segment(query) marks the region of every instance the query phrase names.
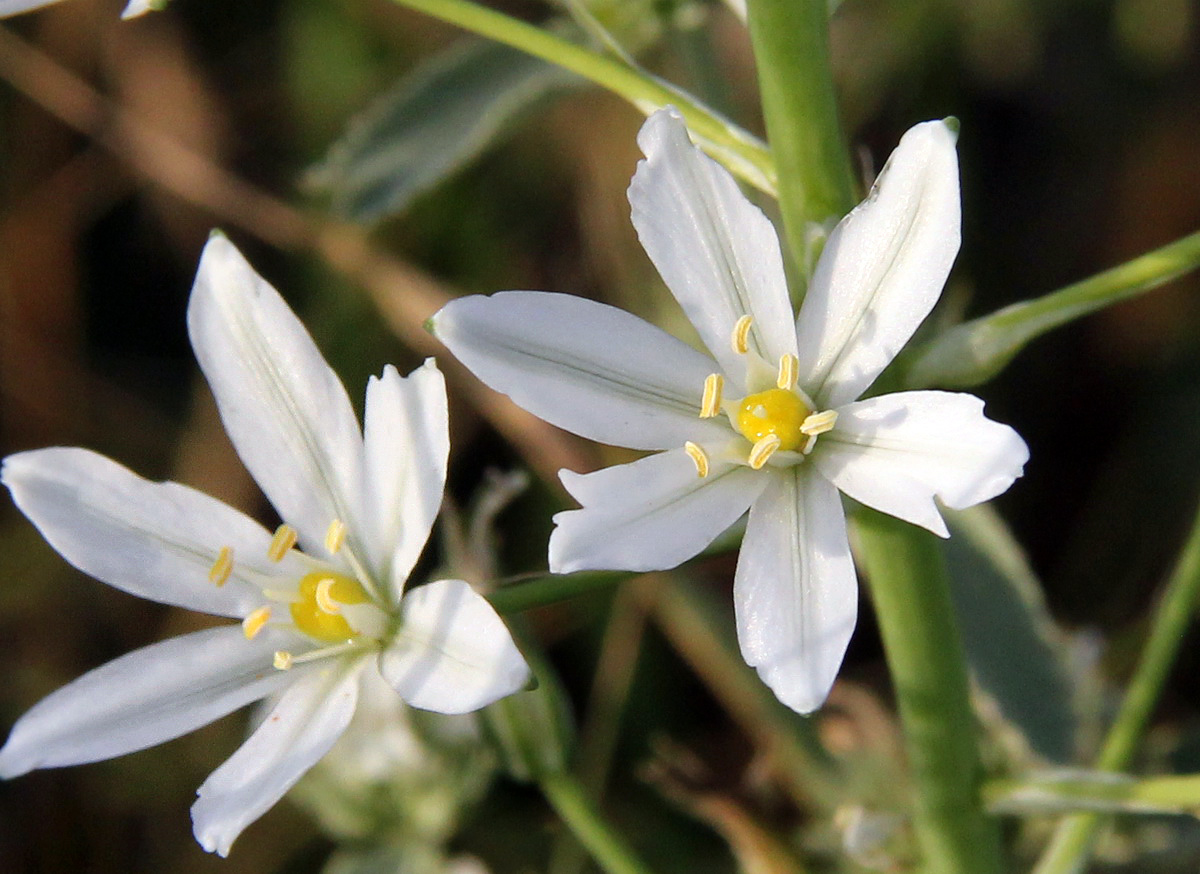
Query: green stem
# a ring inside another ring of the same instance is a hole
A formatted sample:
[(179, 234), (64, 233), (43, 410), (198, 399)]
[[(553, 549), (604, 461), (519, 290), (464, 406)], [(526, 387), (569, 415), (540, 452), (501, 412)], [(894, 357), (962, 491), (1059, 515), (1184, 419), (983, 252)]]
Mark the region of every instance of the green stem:
[(511, 614), (560, 602), (597, 589), (606, 588), (634, 577), (632, 572), (585, 571), (573, 574), (540, 576), (529, 580), (503, 586), (487, 593), (486, 597), (498, 613)]
[(982, 809), (980, 791), (982, 777), (976, 742), (976, 727), (970, 705), (968, 676), (962, 644), (958, 635), (946, 572), (939, 546), (932, 535), (892, 517), (864, 508), (857, 517), (857, 531), (902, 721), (911, 773), (917, 792), (913, 822), (924, 859), (924, 870), (933, 874), (994, 874), (1002, 869), (997, 824)]
[(1200, 231), (1127, 262), (1039, 298), (1011, 305), (986, 316), (961, 324), (935, 338), (914, 353), (904, 381), (909, 387), (971, 387), (992, 378), (1030, 341), (1051, 330), (1104, 308), (1160, 286), (1200, 266)]
[(609, 874), (649, 874), (650, 870), (623, 841), (602, 816), (577, 779), (564, 771), (541, 776), (539, 783), (547, 799), (559, 815), (600, 866)]
[(623, 97), (647, 114), (667, 105), (674, 105), (683, 115), (692, 133), (711, 154), (744, 180), (770, 194), (775, 193), (776, 175), (771, 155), (761, 141), (707, 107), (682, 90), (638, 68), (570, 42), (546, 30), (466, 0), (393, 0), (399, 5), (410, 8), (482, 36), (505, 44), (573, 72)]
[[(1147, 643), (1116, 718), (1107, 735), (1096, 764), (1098, 771), (1121, 771), (1128, 767), (1156, 704), (1162, 687), (1192, 619), (1200, 592), (1200, 514), (1198, 514), (1154, 615)], [(1080, 814), (1062, 820), (1033, 874), (1064, 874), (1081, 871), (1103, 818), (1095, 814)]]
[(780, 203), (786, 239), (796, 266), (801, 266), (806, 253), (808, 225), (842, 217), (853, 205), (853, 178), (838, 119), (829, 57), (827, 0), (750, 0), (748, 7), (750, 33), (753, 45), (768, 137), (778, 174)]
[(1035, 815), (1088, 812), (1092, 813), (1157, 814), (1195, 814), (1200, 808), (1200, 774), (1180, 775), (1139, 779), (1108, 773), (1088, 772), (1063, 776), (1057, 771), (1045, 776), (1034, 775), (1023, 779), (1005, 779), (990, 781), (984, 786), (983, 795), (989, 810), (998, 813)]

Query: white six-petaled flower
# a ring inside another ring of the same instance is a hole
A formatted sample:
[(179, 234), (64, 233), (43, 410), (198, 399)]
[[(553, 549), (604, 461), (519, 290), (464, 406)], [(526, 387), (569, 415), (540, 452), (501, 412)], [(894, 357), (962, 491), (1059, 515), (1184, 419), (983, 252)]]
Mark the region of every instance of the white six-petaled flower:
[(648, 118), (638, 138), (644, 154), (629, 189), (633, 221), (645, 249), (712, 355), (708, 356), (624, 311), (569, 295), (518, 291), (462, 298), (447, 305), (431, 321), (434, 334), (484, 382), (553, 424), (604, 443), (660, 453), (585, 475), (562, 470), (562, 483), (583, 508), (558, 514), (549, 547), (550, 569), (562, 573), (588, 569), (666, 570), (697, 554), (749, 509), (749, 517), (733, 586), (741, 653), (785, 704), (802, 713), (817, 709), (829, 692), (857, 619), (857, 584), (839, 490), (862, 503), (948, 536), (934, 498), (953, 508), (967, 507), (1002, 493), (1019, 476), (1029, 453), (1014, 430), (983, 417), (981, 401), (973, 395), (935, 391), (902, 392), (857, 401), (909, 339), (937, 301), (960, 244), (960, 201), (954, 131), (944, 122), (921, 123), (906, 133), (866, 200), (841, 221), (826, 242), (798, 316), (791, 310), (778, 238), (769, 220), (743, 196), (730, 174), (694, 147), (678, 114), (665, 109)]
[(217, 401), (226, 430), (247, 467), (286, 523), (273, 534), (239, 511), (176, 482), (150, 483), (103, 456), (78, 448), (50, 448), (9, 456), (0, 475), (18, 506), (68, 562), (110, 585), (146, 598), (242, 621), (157, 643), (112, 661), (46, 697), (17, 722), (0, 754), (0, 776), (10, 778), (35, 769), (103, 760), (175, 738), (255, 700), (274, 695), (273, 708), (240, 749), (203, 783), (192, 811), (196, 838), (208, 850), (226, 854), (239, 833), (281, 797), (335, 742), (352, 717), (361, 684), (376, 670), (410, 705), (444, 713), (467, 713), (524, 687), (529, 671), (500, 617), (464, 580), (439, 580), (405, 592), (405, 583), (425, 544), (442, 500), (449, 444), (444, 380), (431, 360), (404, 379), (390, 366), (367, 386), (364, 428), (360, 429), (347, 393), (295, 315), (223, 235), (213, 235), (202, 256), (187, 314), (192, 345)]

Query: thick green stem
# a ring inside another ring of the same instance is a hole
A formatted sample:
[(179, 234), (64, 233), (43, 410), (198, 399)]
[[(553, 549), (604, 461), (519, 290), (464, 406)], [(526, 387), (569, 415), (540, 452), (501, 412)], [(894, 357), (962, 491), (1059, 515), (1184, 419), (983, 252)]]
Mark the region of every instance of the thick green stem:
[(577, 779), (563, 771), (542, 776), (539, 783), (547, 799), (559, 815), (600, 866), (609, 874), (649, 874), (650, 870), (634, 853), (604, 819)]
[(674, 105), (683, 115), (691, 131), (703, 147), (744, 180), (770, 194), (775, 192), (776, 174), (771, 156), (763, 143), (680, 89), (638, 68), (570, 42), (546, 30), (466, 0), (393, 0), (399, 5), (413, 9), (487, 38), (500, 42), (571, 71), (625, 98), (647, 114), (665, 105)]
[[(1155, 614), (1146, 646), (1116, 718), (1107, 735), (1096, 765), (1098, 771), (1121, 771), (1128, 767), (1151, 716), (1168, 673), (1193, 617), (1200, 591), (1200, 514), (1198, 514), (1188, 539), (1168, 582)], [(1082, 870), (1103, 818), (1095, 814), (1082, 814), (1063, 819), (1033, 874), (1068, 874)]]
[(829, 58), (827, 0), (750, 0), (748, 6), (750, 33), (753, 44), (767, 132), (778, 175), (779, 198), (786, 238), (795, 266), (803, 266), (809, 224), (839, 218), (853, 206), (852, 172), (838, 119)]
[(865, 508), (859, 515), (857, 530), (901, 717), (912, 778), (917, 791), (914, 813), (914, 825), (928, 874), (995, 874), (1002, 869), (997, 823), (983, 811), (980, 791), (981, 773), (965, 658), (956, 625), (942, 553), (933, 535), (894, 518)]

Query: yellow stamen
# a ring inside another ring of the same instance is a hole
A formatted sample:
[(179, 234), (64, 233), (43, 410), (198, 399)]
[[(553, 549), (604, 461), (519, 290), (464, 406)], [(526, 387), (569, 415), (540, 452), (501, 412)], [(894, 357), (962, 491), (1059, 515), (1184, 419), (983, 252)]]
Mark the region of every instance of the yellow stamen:
[(208, 577), (211, 583), (221, 588), (228, 580), (232, 572), (233, 566), (233, 550), (227, 546), (222, 546), (216, 559), (211, 567)]
[(747, 354), (748, 350), (748, 336), (753, 321), (751, 315), (743, 315), (736, 322), (731, 335), (731, 346), (733, 351), (738, 354)]
[(828, 432), (835, 427), (838, 416), (837, 410), (828, 410), (820, 413), (813, 413), (806, 418), (800, 427), (801, 433), (811, 436), (816, 436)]
[(709, 461), (707, 456), (703, 449), (694, 442), (689, 441), (684, 444), (685, 451), (694, 463), (699, 477), (703, 478), (707, 476), (709, 472)]
[(335, 519), (330, 523), (325, 536), (325, 546), (327, 551), (331, 554), (335, 554), (339, 551), (345, 540), (346, 534), (346, 528), (343, 522), (339, 519)]
[(242, 622), (243, 631), (246, 639), (250, 640), (255, 638), (261, 631), (271, 617), (271, 608), (268, 606), (264, 606), (257, 609), (245, 617)]
[(780, 358), (777, 382), (778, 388), (790, 390), (794, 388), (796, 384), (798, 376), (798, 357), (789, 353), (784, 355)]
[(292, 653), (285, 650), (279, 650), (274, 653), (273, 666), (277, 669), (283, 671), (288, 670), (292, 667), (294, 659)]
[(713, 418), (720, 412), (724, 380), (722, 374), (714, 373), (705, 378), (700, 414), (700, 418)]
[(812, 433), (808, 438), (801, 450), (803, 455), (809, 455), (812, 451), (816, 444), (818, 435)]
[(774, 434), (769, 434), (755, 443), (749, 454), (748, 463), (755, 470), (761, 469), (780, 447), (781, 442), (779, 437)]
[(331, 590), (336, 582), (334, 578), (330, 577), (325, 577), (318, 582), (315, 589), (314, 599), (318, 607), (327, 614), (333, 615), (341, 612), (341, 608), (337, 601), (331, 596)]
[(268, 556), (272, 562), (280, 562), (284, 557), (296, 544), (298, 535), (294, 528), (286, 524), (281, 524), (276, 530), (268, 549)]

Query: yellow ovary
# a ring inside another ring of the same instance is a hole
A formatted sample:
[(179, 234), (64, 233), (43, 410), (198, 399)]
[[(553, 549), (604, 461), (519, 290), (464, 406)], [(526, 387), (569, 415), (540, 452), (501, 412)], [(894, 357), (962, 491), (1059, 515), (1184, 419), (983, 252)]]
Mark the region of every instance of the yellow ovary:
[(304, 576), (300, 581), (298, 587), (299, 600), (289, 605), (293, 622), (298, 629), (313, 638), (328, 643), (353, 639), (357, 633), (339, 612), (331, 612), (329, 608), (341, 604), (351, 605), (368, 602), (369, 598), (358, 582), (346, 575), (325, 571), (317, 571)]
[(800, 429), (812, 411), (798, 395), (786, 389), (776, 388), (747, 396), (738, 404), (735, 425), (741, 434), (756, 446), (765, 438), (772, 435), (780, 440), (777, 449), (787, 451), (800, 449), (807, 441), (807, 436)]

